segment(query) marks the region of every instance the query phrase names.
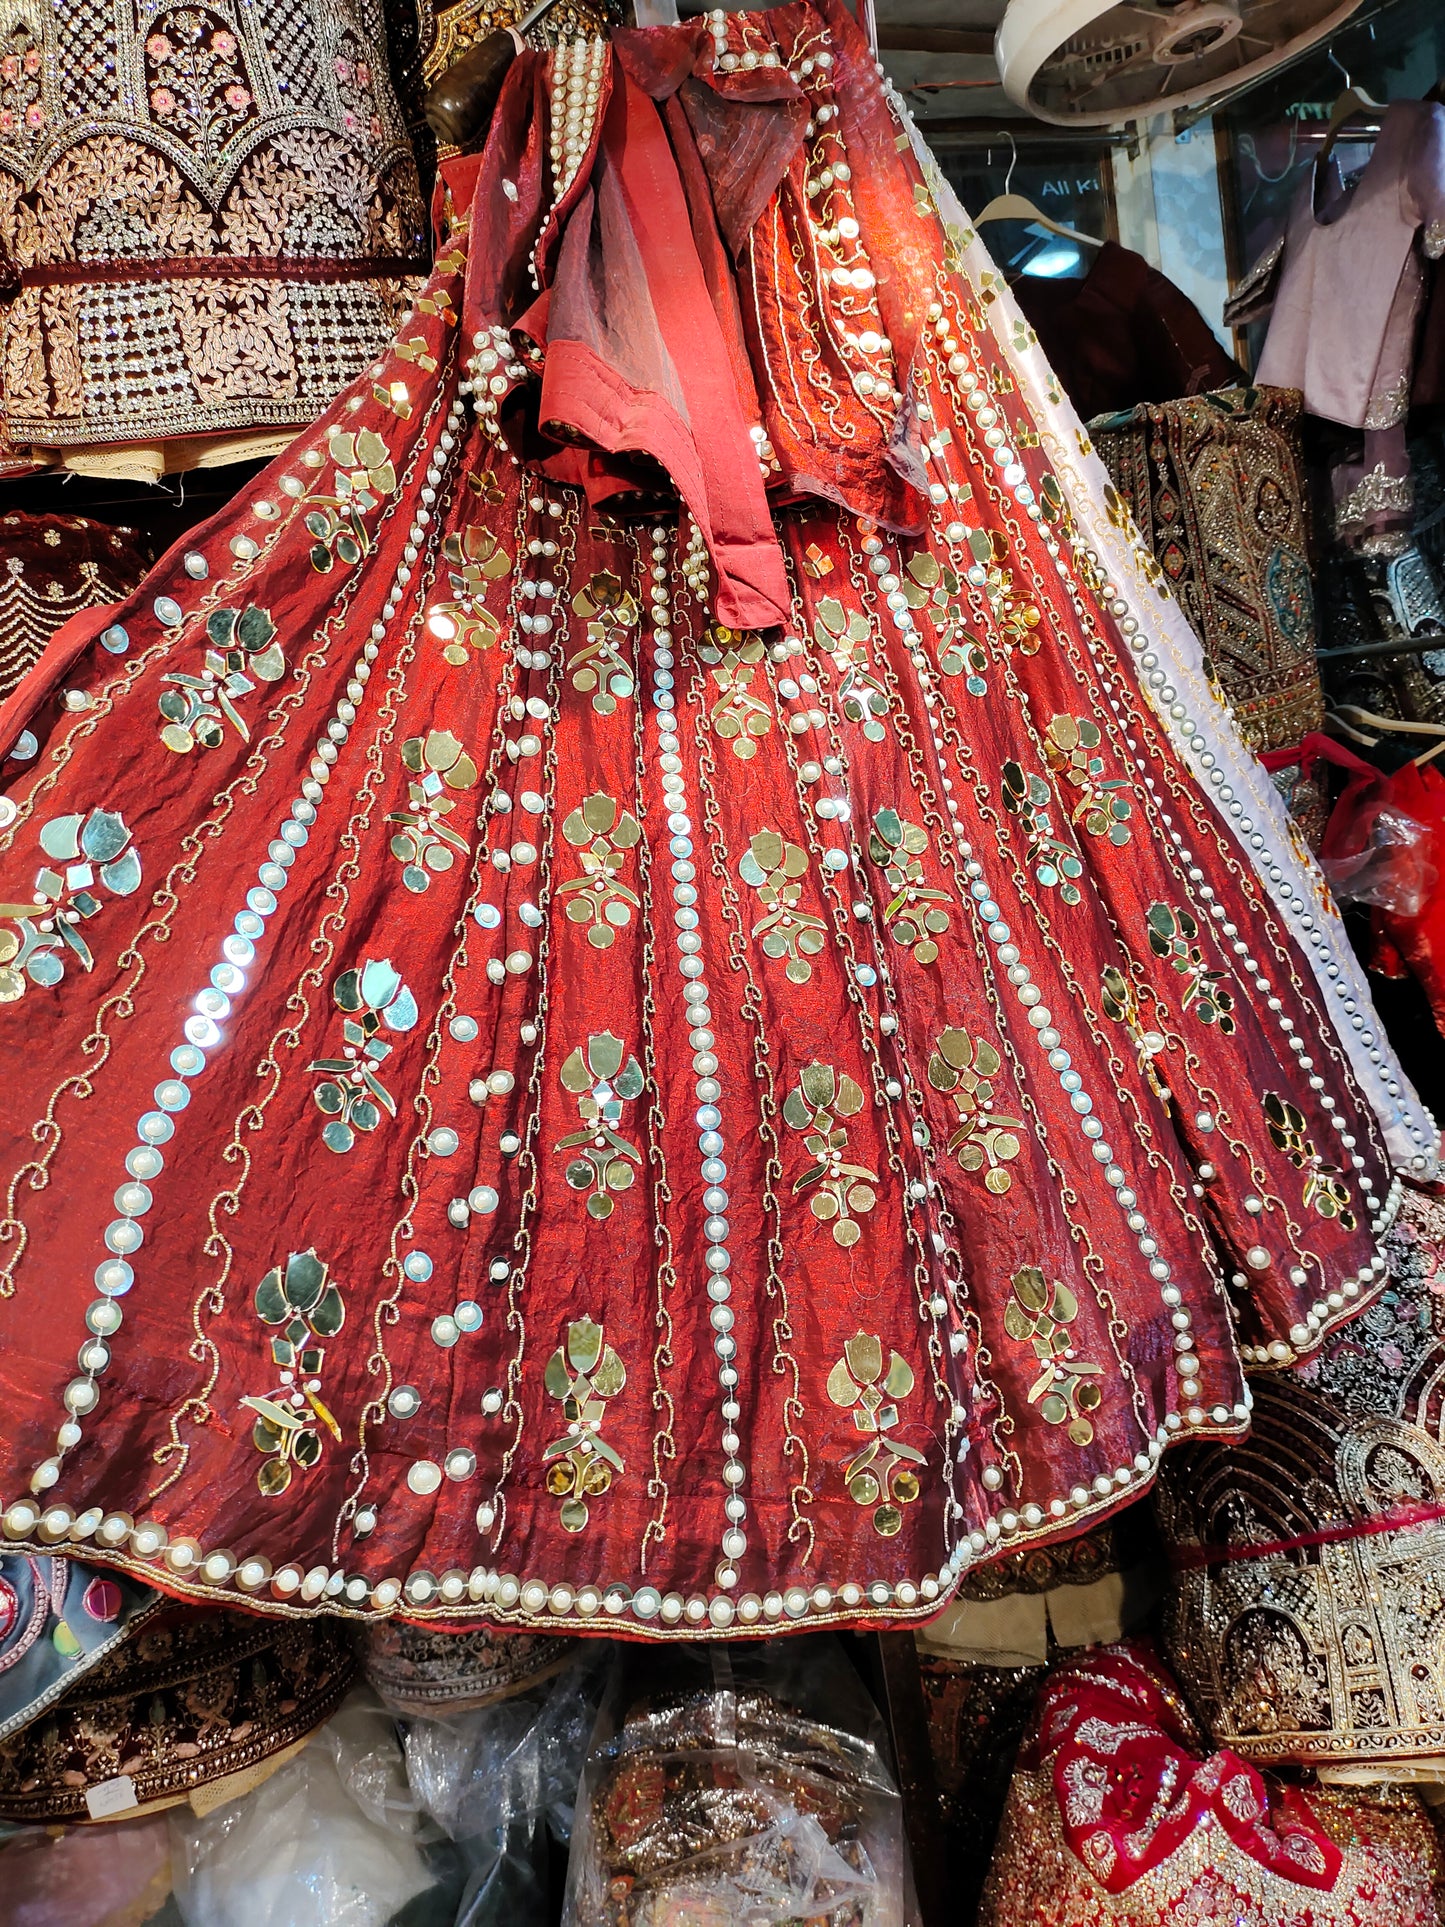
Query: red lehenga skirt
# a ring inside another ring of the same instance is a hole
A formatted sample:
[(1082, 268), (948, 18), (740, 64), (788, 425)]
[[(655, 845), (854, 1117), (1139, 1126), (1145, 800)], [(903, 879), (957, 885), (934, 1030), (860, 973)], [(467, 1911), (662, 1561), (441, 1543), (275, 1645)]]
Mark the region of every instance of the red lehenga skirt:
[(298, 1610), (630, 1633), (722, 1633), (931, 1615), (969, 1564), (1081, 1526), (1140, 1492), (1171, 1440), (1246, 1428), (1242, 1361), (1288, 1360), (1369, 1297), (1399, 1186), (1302, 959), (1136, 685), (1127, 604), (1096, 577), (1036, 447), (1029, 400), (999, 361), (858, 36), (835, 0), (519, 60), (483, 158), (453, 171), (436, 270), (390, 353), (234, 505), (169, 554), (129, 603), (74, 624), (3, 713), (0, 963), (3, 1168), (0, 1493), (6, 1537), (31, 1547), (70, 1541), (175, 1593)]

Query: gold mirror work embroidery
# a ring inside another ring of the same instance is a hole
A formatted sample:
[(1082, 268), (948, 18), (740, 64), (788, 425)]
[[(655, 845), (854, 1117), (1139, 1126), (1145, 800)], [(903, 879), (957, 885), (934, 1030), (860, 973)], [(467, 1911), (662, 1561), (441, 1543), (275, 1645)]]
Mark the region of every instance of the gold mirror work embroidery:
[(868, 619), (860, 610), (847, 611), (837, 597), (824, 597), (819, 603), (814, 632), (818, 646), (830, 655), (841, 676), (838, 699), (846, 720), (862, 725), (862, 733), (869, 741), (882, 741), (886, 733), (880, 718), (888, 713), (889, 699), (873, 672), (868, 650), (871, 631)]
[(993, 1080), (1003, 1064), (999, 1051), (984, 1039), (972, 1039), (966, 1030), (950, 1029), (940, 1034), (927, 1068), (930, 1085), (952, 1098), (960, 1123), (948, 1140), (948, 1151), (956, 1153), (965, 1172), (985, 1171), (984, 1186), (990, 1193), (1001, 1196), (1010, 1190), (1013, 1178), (1006, 1165), (1020, 1155), (1023, 1120), (995, 1112)]
[(915, 1376), (911, 1366), (894, 1350), (885, 1357), (882, 1338), (860, 1331), (845, 1343), (843, 1358), (834, 1364), (827, 1381), (827, 1394), (836, 1407), (851, 1411), (854, 1428), (870, 1440), (842, 1469), (850, 1495), (859, 1506), (874, 1506), (873, 1525), (880, 1536), (892, 1537), (902, 1528), (902, 1506), (915, 1502), (922, 1491), (917, 1469), (927, 1466), (925, 1455), (891, 1435), (900, 1422), (898, 1403), (914, 1390)]
[(872, 1210), (877, 1200), (878, 1173), (847, 1159), (847, 1133), (837, 1121), (855, 1116), (864, 1108), (864, 1093), (856, 1081), (824, 1063), (808, 1065), (784, 1102), (784, 1118), (793, 1129), (804, 1134), (805, 1147), (817, 1161), (794, 1180), (793, 1193), (812, 1189), (810, 1208), (818, 1220), (831, 1223), (834, 1242), (845, 1248), (856, 1244), (863, 1233), (857, 1219)]
[(721, 694), (709, 712), (712, 727), (718, 736), (731, 744), (734, 755), (746, 761), (756, 755), (760, 739), (770, 732), (774, 718), (770, 707), (751, 692), (751, 685), (766, 652), (761, 637), (752, 632), (740, 632), (715, 624), (706, 631), (707, 640), (698, 648), (701, 658), (712, 666), (711, 675)]
[(826, 926), (822, 918), (799, 908), (803, 893), (802, 881), (808, 869), (808, 853), (799, 845), (786, 841), (777, 831), (764, 830), (753, 837), (737, 868), (745, 883), (755, 890), (767, 913), (752, 927), (751, 936), (760, 942), (765, 955), (773, 959), (787, 958), (785, 973), (793, 984), (807, 983), (813, 973), (808, 958), (817, 956), (825, 946)]
[(573, 1050), (561, 1066), (560, 1081), (576, 1098), (584, 1129), (559, 1140), (553, 1149), (578, 1153), (566, 1167), (566, 1180), (573, 1189), (589, 1192), (586, 1210), (594, 1219), (606, 1219), (614, 1211), (614, 1194), (630, 1189), (642, 1160), (641, 1150), (618, 1132), (624, 1104), (636, 1098), (644, 1088), (644, 1075), (635, 1057), (625, 1055), (624, 1041), (607, 1032), (590, 1036), (585, 1046)]
[(323, 1440), (313, 1421), (318, 1421), (339, 1442), (342, 1437), (340, 1425), (320, 1397), (325, 1351), (319, 1340), (334, 1338), (342, 1329), (346, 1315), (342, 1296), (314, 1249), (289, 1255), (284, 1268), (277, 1266), (267, 1273), (255, 1292), (255, 1310), (265, 1325), (282, 1328), (271, 1340), (271, 1356), (279, 1380), (269, 1395), (244, 1397), (241, 1403), (257, 1415), (251, 1438), (265, 1458), (256, 1478), (260, 1491), (268, 1497), (283, 1494), (291, 1483), (294, 1468), (310, 1469), (322, 1458)]
[(1096, 753), (1102, 742), (1101, 732), (1090, 719), (1058, 714), (1049, 722), (1044, 741), (1045, 763), (1057, 782), (1077, 793), (1069, 812), (1069, 822), (1096, 837), (1104, 837), (1117, 847), (1128, 843), (1131, 835), (1126, 825), (1133, 812), (1125, 780), (1106, 778), (1104, 757)]
[(545, 1368), (544, 1383), (549, 1395), (561, 1402), (567, 1431), (544, 1448), (547, 1491), (563, 1500), (558, 1518), (566, 1531), (581, 1532), (589, 1520), (589, 1502), (609, 1490), (615, 1474), (625, 1471), (624, 1461), (600, 1435), (607, 1404), (625, 1388), (626, 1370), (617, 1352), (604, 1341), (603, 1327), (586, 1317), (568, 1324), (565, 1343), (553, 1353)]
[(1051, 1425), (1067, 1424), (1069, 1440), (1080, 1446), (1092, 1442), (1095, 1428), (1086, 1414), (1097, 1410), (1102, 1401), (1102, 1388), (1094, 1381), (1102, 1376), (1102, 1366), (1079, 1359), (1070, 1328), (1078, 1316), (1078, 1302), (1070, 1288), (1058, 1280), (1050, 1281), (1039, 1267), (1027, 1266), (1014, 1273), (1011, 1294), (1005, 1309), (1005, 1330), (1017, 1342), (1031, 1344), (1042, 1371), (1028, 1392), (1029, 1403), (1038, 1405), (1042, 1418)]
[(627, 927), (640, 907), (640, 898), (619, 879), (629, 852), (640, 842), (642, 831), (637, 819), (600, 791), (589, 796), (563, 820), (562, 833), (566, 841), (579, 849), (583, 875), (563, 881), (557, 889), (570, 922), (590, 924), (586, 939), (596, 949), (610, 948), (619, 929)]
[(343, 972), (334, 986), (333, 997), (342, 1013), (343, 1057), (315, 1059), (307, 1071), (325, 1075), (313, 1094), (317, 1107), (328, 1120), (321, 1135), (330, 1149), (339, 1154), (352, 1149), (358, 1133), (370, 1133), (378, 1127), (383, 1112), (395, 1119), (396, 1102), (374, 1070), (395, 1048), (378, 1035), (382, 1027), (401, 1034), (415, 1027), (420, 1015), (415, 998), (389, 960), (365, 960), (360, 967)]
[(158, 697), (158, 708), (164, 722), (159, 734), (166, 747), (182, 755), (196, 748), (217, 748), (224, 741), (224, 723), (228, 720), (243, 741), (250, 743), (249, 729), (234, 703), (254, 690), (258, 682), (276, 682), (285, 673), (285, 660), (269, 610), (249, 605), (241, 610), (215, 609), (206, 622), (207, 646), (200, 675), (175, 670), (161, 679), (170, 686)]
[(62, 981), (66, 959), (74, 959), (89, 973), (95, 961), (80, 927), (104, 908), (102, 889), (116, 896), (129, 896), (139, 888), (142, 877), (141, 859), (122, 815), (97, 808), (84, 815), (70, 814), (50, 819), (38, 831), (41, 850), (64, 870), (43, 866), (37, 873), (30, 902), (0, 904), (0, 919), (14, 920), (18, 931), (0, 929), (0, 1003), (15, 1001), (24, 995), (28, 982), (49, 988)]
[(574, 689), (591, 696), (592, 708), (600, 714), (613, 714), (619, 701), (632, 698), (635, 690), (635, 670), (620, 652), (631, 631), (636, 631), (640, 618), (639, 607), (632, 595), (624, 591), (619, 579), (607, 571), (598, 571), (572, 599), (572, 609), (587, 620), (587, 642), (570, 657), (567, 665)]
[(1300, 1110), (1277, 1093), (1266, 1092), (1263, 1102), (1270, 1138), (1295, 1167), (1306, 1173), (1302, 1203), (1325, 1219), (1337, 1219), (1346, 1230), (1354, 1230), (1357, 1220), (1343, 1173), (1324, 1159), (1308, 1134), (1306, 1119)]
[(984, 648), (969, 630), (964, 612), (956, 601), (960, 586), (956, 571), (928, 551), (922, 551), (911, 557), (905, 566), (909, 580), (902, 584), (902, 592), (910, 608), (927, 611), (933, 623), (940, 673), (949, 676), (964, 676), (967, 692), (978, 697), (986, 693), (988, 657)]
[(1011, 759), (1003, 763), (1001, 793), (1005, 809), (1019, 821), (1026, 840), (1025, 861), (1042, 888), (1057, 889), (1060, 899), (1071, 906), (1080, 902), (1082, 895), (1077, 882), (1085, 868), (1076, 847), (1055, 834), (1052, 815), (1054, 796), (1046, 780), (1035, 772), (1025, 772), (1019, 763)]
[(1226, 1035), (1235, 1031), (1233, 994), (1225, 987), (1226, 973), (1210, 969), (1203, 951), (1196, 941), (1200, 928), (1190, 912), (1159, 902), (1151, 904), (1146, 917), (1150, 949), (1183, 979), (1182, 1009), (1192, 1011), (1202, 1024), (1215, 1025)]
[(409, 784), (409, 811), (388, 813), (387, 822), (402, 826), (391, 839), (391, 851), (404, 864), (402, 880), (407, 889), (418, 894), (426, 891), (432, 879), (428, 873), (443, 872), (452, 868), (457, 854), (469, 855), (470, 844), (444, 821), (456, 808), (455, 800), (445, 795), (443, 790), (465, 791), (474, 787), (480, 777), (476, 764), (453, 734), (433, 729), (424, 737), (409, 738), (402, 746), (402, 765), (418, 779)]
[(327, 447), (335, 465), (332, 495), (312, 495), (303, 526), (314, 539), (309, 559), (319, 573), (329, 573), (338, 561), (349, 567), (358, 563), (370, 552), (373, 542), (362, 518), (397, 489), (397, 476), (384, 440), (370, 428), (357, 433), (332, 429)]
[(884, 922), (898, 943), (911, 949), (915, 961), (927, 965), (940, 955), (936, 937), (950, 930), (948, 893), (926, 885), (921, 855), (929, 850), (929, 838), (924, 828), (906, 821), (891, 807), (878, 811), (868, 842), (871, 861), (883, 868), (893, 896), (884, 912)]
[(453, 599), (432, 605), (427, 614), (427, 630), (443, 644), (442, 655), (447, 662), (461, 667), (469, 662), (474, 651), (480, 653), (492, 647), (501, 632), (501, 621), (484, 606), (488, 583), (504, 579), (512, 568), (511, 559), (488, 528), (474, 524), (463, 531), (453, 531), (446, 536), (443, 547)]

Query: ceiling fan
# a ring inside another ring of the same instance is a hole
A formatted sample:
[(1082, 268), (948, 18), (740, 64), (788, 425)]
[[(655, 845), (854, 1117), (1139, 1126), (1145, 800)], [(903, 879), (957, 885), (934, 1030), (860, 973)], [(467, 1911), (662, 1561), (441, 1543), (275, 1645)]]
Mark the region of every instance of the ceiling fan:
[(1206, 100), (1251, 80), (1305, 50), (1340, 27), (1361, 5), (1363, 0), (1010, 0), (996, 37), (995, 54), (1006, 94), (1036, 117), (1056, 124), (1083, 127), (1112, 125)]

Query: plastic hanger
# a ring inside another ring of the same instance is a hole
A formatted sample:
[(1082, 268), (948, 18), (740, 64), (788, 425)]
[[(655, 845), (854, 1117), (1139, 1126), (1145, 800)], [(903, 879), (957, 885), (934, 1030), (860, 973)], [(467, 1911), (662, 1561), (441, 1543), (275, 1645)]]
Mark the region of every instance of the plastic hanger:
[(1362, 89), (1355, 86), (1348, 70), (1331, 48), (1326, 56), (1345, 80), (1345, 89), (1338, 98), (1332, 111), (1323, 145), (1316, 162), (1316, 168), (1322, 167), (1332, 151), (1345, 125), (1352, 119), (1362, 114), (1380, 115), (1386, 110), (1386, 104), (1375, 100)]
[(1096, 248), (1104, 246), (1101, 238), (1090, 236), (1052, 219), (1027, 197), (1011, 192), (1011, 185), (1018, 158), (1016, 141), (1011, 131), (1008, 136), (1012, 152), (1003, 194), (993, 198), (974, 219), (975, 228), (1000, 219), (1017, 220), (1039, 226), (1055, 236), (1084, 246)]

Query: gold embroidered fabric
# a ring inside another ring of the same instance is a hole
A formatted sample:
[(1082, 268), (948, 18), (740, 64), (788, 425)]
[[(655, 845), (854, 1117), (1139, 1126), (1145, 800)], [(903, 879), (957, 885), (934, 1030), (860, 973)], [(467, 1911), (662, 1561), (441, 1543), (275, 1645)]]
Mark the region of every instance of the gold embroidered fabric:
[(119, 4), (98, 12), (85, 0), (59, 0), (45, 8), (7, 7), (0, 15), (0, 251), (20, 285), (3, 314), (0, 404), (12, 443), (59, 447), (146, 442), (311, 421), (386, 343), (427, 254), (417, 173), (388, 77), (384, 29), (375, 0), (263, 0), (253, 7)]
[(1166, 1643), (1175, 1670), (1215, 1739), (1255, 1762), (1298, 1762), (1391, 1778), (1445, 1778), (1445, 1297), (1445, 1200), (1412, 1198), (1390, 1242), (1392, 1289), (1301, 1370), (1254, 1377), (1253, 1434), (1228, 1452), (1189, 1449), (1164, 1469), (1159, 1509), (1177, 1561), (1166, 1617)]
[(1246, 742), (1258, 752), (1292, 748), (1321, 723), (1323, 712), (1308, 542), (1307, 493), (1300, 436), (1301, 396), (1296, 390), (1235, 389), (1138, 408), (1092, 422), (1090, 432), (1124, 502), (1191, 623)]
[(1117, 1895), (1107, 1891), (1065, 1842), (1052, 1777), (1047, 1771), (1016, 1772), (979, 1919), (982, 1927), (1161, 1927), (1165, 1921), (1187, 1927), (1436, 1927), (1440, 1920), (1440, 1848), (1416, 1797), (1404, 1792), (1349, 1797), (1326, 1789), (1310, 1792), (1310, 1810), (1344, 1853), (1344, 1867), (1332, 1891), (1320, 1892), (1272, 1873), (1239, 1849), (1212, 1815), (1168, 1859)]
[(139, 1809), (163, 1806), (256, 1767), (304, 1739), (331, 1714), (355, 1679), (356, 1663), (348, 1630), (335, 1620), (284, 1621), (256, 1615), (178, 1609), (154, 1615), (38, 1720), (0, 1743), (0, 1816), (8, 1820), (48, 1824), (87, 1819), (86, 1791), (124, 1774), (132, 1779)]

